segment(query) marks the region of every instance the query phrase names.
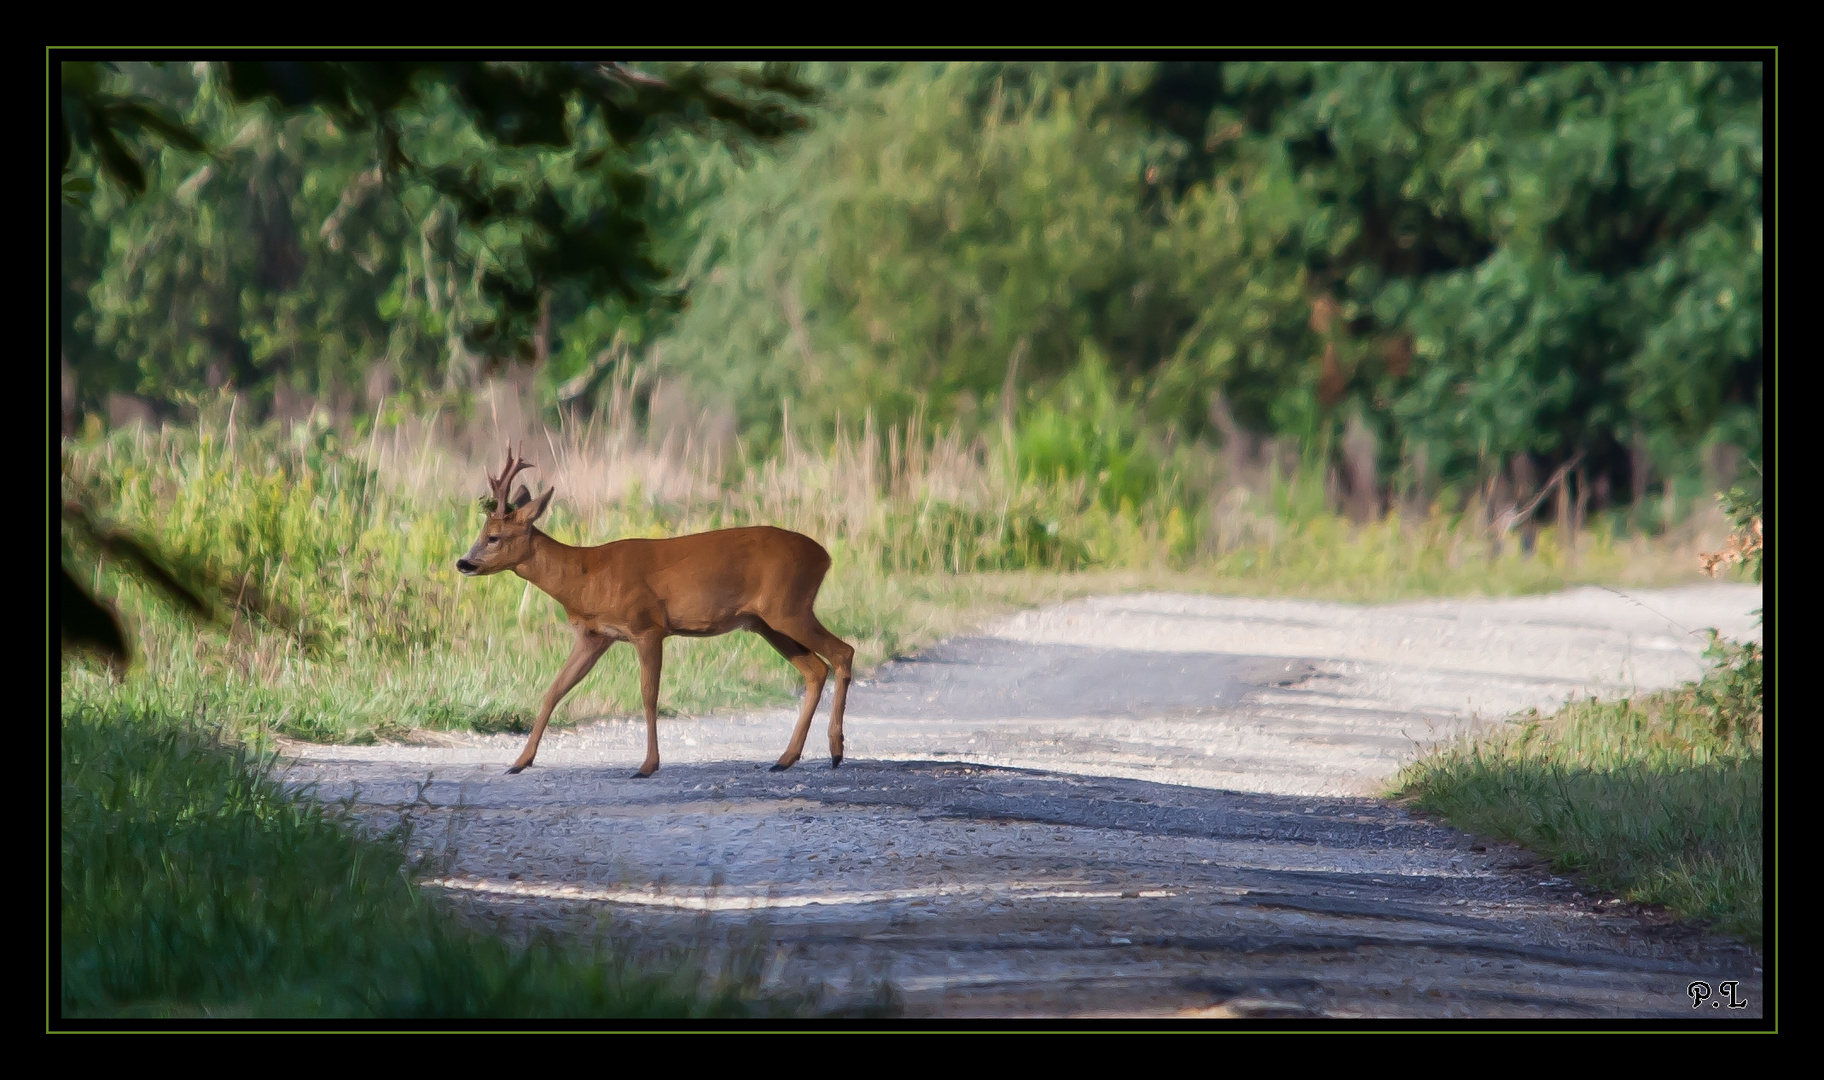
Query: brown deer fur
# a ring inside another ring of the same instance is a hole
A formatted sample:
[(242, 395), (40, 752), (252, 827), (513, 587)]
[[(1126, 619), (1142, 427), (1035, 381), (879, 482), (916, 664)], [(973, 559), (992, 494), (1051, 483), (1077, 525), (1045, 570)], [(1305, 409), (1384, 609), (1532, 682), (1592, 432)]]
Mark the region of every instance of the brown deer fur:
[(647, 754), (635, 778), (647, 778), (658, 768), (657, 707), (664, 638), (674, 635), (708, 637), (748, 628), (761, 636), (804, 674), (806, 694), (790, 743), (772, 769), (784, 770), (799, 760), (831, 666), (837, 675), (828, 729), (832, 768), (843, 759), (842, 721), (854, 650), (817, 620), (812, 605), (831, 561), (826, 551), (808, 536), (768, 526), (727, 529), (668, 539), (628, 539), (593, 547), (572, 547), (543, 534), (534, 524), (550, 504), (552, 489), (533, 500), (523, 484), (510, 502), (505, 496), (514, 476), (530, 464), (515, 458), (510, 449), (502, 477), (489, 477), (494, 500), (480, 536), (456, 569), (471, 577), (510, 570), (559, 602), (575, 635), (574, 651), (545, 696), (525, 749), (508, 772), (517, 774), (532, 763), (553, 709), (616, 641), (632, 642), (638, 654), (647, 731)]

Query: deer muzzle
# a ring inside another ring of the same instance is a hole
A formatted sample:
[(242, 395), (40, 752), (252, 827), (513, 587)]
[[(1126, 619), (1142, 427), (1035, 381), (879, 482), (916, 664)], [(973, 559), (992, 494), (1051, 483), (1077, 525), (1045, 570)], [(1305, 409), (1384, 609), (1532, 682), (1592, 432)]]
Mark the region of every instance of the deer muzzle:
[(459, 572), (466, 576), (475, 576), (478, 570), (477, 565), (465, 558), (457, 560), (456, 567)]

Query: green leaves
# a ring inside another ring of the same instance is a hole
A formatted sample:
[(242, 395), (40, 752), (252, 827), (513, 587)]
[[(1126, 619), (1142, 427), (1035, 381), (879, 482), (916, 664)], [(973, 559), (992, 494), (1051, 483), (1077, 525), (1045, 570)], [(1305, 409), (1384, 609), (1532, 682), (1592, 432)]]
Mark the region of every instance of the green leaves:
[(1708, 641), (1704, 655), (1713, 665), (1708, 675), (1693, 691), (1694, 703), (1710, 720), (1713, 732), (1719, 737), (1740, 741), (1761, 737), (1764, 720), (1764, 652), (1761, 643), (1727, 641), (1713, 629), (1708, 631)]
[[(807, 121), (789, 105), (810, 98), (810, 90), (781, 65), (735, 74), (704, 67), (679, 67), (652, 74), (613, 63), (374, 62), (370, 63), (231, 62), (224, 66), (230, 94), (241, 103), (264, 100), (295, 110), (317, 105), (353, 130), (379, 129), (384, 167), (448, 200), (478, 249), (480, 306), (464, 334), (467, 345), (490, 363), (515, 355), (530, 358), (544, 299), (554, 291), (576, 291), (587, 297), (618, 296), (631, 306), (647, 302), (667, 272), (649, 256), (651, 241), (643, 217), (644, 183), (622, 155), (609, 153), (609, 144), (625, 152), (663, 126), (741, 132), (766, 140), (801, 129)], [(399, 138), (428, 112), (454, 113), (460, 126), (469, 126), (485, 153), (450, 156), (423, 141)], [(564, 193), (545, 178), (555, 174), (583, 182)]]
[(81, 540), (93, 545), (104, 553), (131, 565), (143, 579), (180, 607), (193, 615), (206, 617), (211, 614), (211, 608), (194, 587), (180, 580), (177, 574), (165, 564), (165, 560), (143, 541), (127, 533), (101, 525), (82, 506), (67, 502), (63, 509), (63, 520)]
[(64, 647), (99, 652), (117, 667), (124, 667), (132, 656), (117, 613), (95, 599), (75, 580), (67, 565), (60, 569), (60, 633)]
[[(1482, 478), (1505, 457), (1531, 452), (1547, 470), (1583, 446), (1591, 468), (1625, 491), (1637, 433), (1662, 477), (1695, 472), (1702, 446), (1758, 446), (1761, 351), (1761, 68), (1753, 63), (1354, 63), (833, 65), (805, 78), (777, 65), (237, 61), (212, 68), (66, 65), (66, 141), (154, 196), (129, 204), (107, 197), (66, 227), (67, 352), (90, 405), (109, 390), (161, 394), (231, 381), (259, 409), (278, 391), (357, 386), (380, 356), (406, 390), (460, 381), (506, 359), (548, 356), (553, 383), (587, 372), (617, 334), (739, 404), (744, 435), (765, 445), (789, 397), (794, 418), (891, 421), (917, 413), (979, 432), (1006, 411), (1030, 410), (1095, 347), (1148, 426), (1205, 433), (1211, 392), (1221, 390), (1241, 426), (1317, 448), (1335, 444), (1343, 416), (1360, 412), (1388, 460), (1422, 443), (1438, 479)], [(205, 133), (216, 156), (199, 172), (183, 132)], [(766, 154), (751, 148), (803, 129), (813, 115), (819, 128)], [(84, 178), (70, 173), (63, 196), (82, 202)], [(92, 112), (114, 136), (90, 137)]]
[(741, 402), (748, 433), (775, 429), (786, 397), (796, 419), (903, 418), (918, 410), (976, 431), (994, 422), (1013, 366), (1017, 412), (1075, 368), (1088, 341), (1123, 379), (1146, 387), (1145, 421), (1194, 435), (1207, 429), (1209, 393), (1221, 390), (1242, 426), (1314, 449), (1337, 445), (1343, 418), (1357, 410), (1377, 433), (1383, 477), (1411, 446), (1428, 446), (1431, 479), (1480, 481), (1514, 454), (1539, 454), (1546, 470), (1582, 449), (1613, 491), (1628, 490), (1634, 426), (1650, 427), (1661, 475), (1693, 471), (1701, 444), (1757, 442), (1760, 339), (1759, 70), (1753, 65), (1410, 62), (1121, 66), (970, 65), (834, 70), (830, 109), (814, 135), (723, 180), (725, 192), (705, 205), (702, 241), (689, 263), (695, 306), (659, 345), (668, 361)]
[[(138, 95), (115, 93), (103, 89), (105, 65), (92, 62), (65, 62), (61, 66), (60, 138), (62, 150), (62, 167), (67, 179), (76, 151), (92, 153), (103, 172), (133, 195), (143, 194), (147, 185), (144, 168), (130, 143), (136, 135), (152, 135), (165, 144), (192, 153), (204, 151), (203, 141), (168, 109)], [(93, 189), (64, 183), (64, 194), (67, 201), (78, 201), (77, 196)]]
[[(169, 154), (199, 150), (203, 130), (216, 150), (209, 187), (184, 188), (187, 197), (105, 208), (103, 226), (115, 235), (92, 325), (102, 343), (144, 369), (144, 382), (161, 393), (230, 381), (261, 400), (282, 368), (301, 389), (358, 382), (365, 374), (343, 366), (386, 353), (407, 373), (442, 383), (442, 367), (533, 358), (550, 339), (541, 322), (548, 302), (567, 310), (600, 302), (661, 312), (679, 307), (647, 225), (649, 192), (637, 166), (647, 144), (671, 129), (731, 140), (775, 138), (802, 128), (811, 91), (789, 68), (561, 63), (238, 61), (156, 73), (143, 66), (65, 65), (65, 146), (84, 149), (131, 194), (175, 192), (180, 178), (149, 167)], [(77, 201), (84, 191), (71, 151), (65, 156), (65, 199)], [(165, 148), (148, 160), (133, 141), (141, 136)], [(183, 121), (156, 100), (161, 94), (190, 113)], [(381, 183), (363, 185), (376, 165)]]
[[(61, 509), (67, 544), (72, 539), (81, 549), (122, 562), (133, 576), (147, 584), (187, 614), (205, 619), (212, 617), (212, 608), (193, 585), (187, 583), (167, 565), (167, 559), (142, 539), (99, 523), (84, 506), (67, 501)], [(133, 655), (117, 614), (77, 583), (67, 563), (60, 570), (60, 627), (64, 647), (98, 652), (117, 668), (125, 668)]]
[[(794, 414), (828, 429), (837, 414), (897, 423), (923, 407), (939, 422), (979, 426), (1003, 411), (1009, 366), (1019, 367), (1012, 394), (1048, 384), (1075, 366), (1080, 342), (1092, 340), (1124, 375), (1146, 369), (1184, 318), (1182, 299), (1170, 290), (1146, 196), (1148, 169), (1162, 159), (1150, 135), (1123, 121), (1120, 72), (1105, 65), (856, 66), (828, 72), (830, 109), (806, 138), (739, 171), (708, 154), (727, 188), (705, 207), (700, 241), (688, 264), (693, 303), (665, 345), (665, 354), (710, 390), (727, 392), (740, 406), (748, 431), (776, 434), (780, 397), (794, 399)], [(1012, 363), (1022, 338), (1025, 358)]]
[(86, 201), (86, 196), (93, 192), (94, 188), (92, 181), (81, 177), (66, 177), (62, 183), (61, 189), (64, 202), (72, 206), (82, 206)]
[[(1714, 578), (1720, 570), (1743, 563), (1756, 583), (1762, 582), (1764, 542), (1763, 496), (1759, 463), (1750, 461), (1754, 475), (1749, 483), (1738, 485), (1716, 496), (1733, 527), (1733, 533), (1726, 541), (1722, 551), (1702, 555), (1705, 572)], [(1756, 609), (1757, 621), (1761, 612)]]
[[(1225, 64), (1210, 99), (1208, 131), (1236, 133), (1211, 142), (1213, 191), (1229, 183), (1249, 193), (1234, 212), (1248, 255), (1237, 282), (1272, 282), (1295, 259), (1311, 272), (1304, 295), (1256, 293), (1263, 302), (1244, 317), (1287, 333), (1288, 354), (1263, 368), (1276, 400), (1292, 394), (1310, 357), (1335, 344), (1343, 361), (1344, 396), (1389, 414), (1408, 435), (1450, 452), (1445, 473), (1475, 472), (1509, 454), (1533, 452), (1561, 458), (1579, 444), (1592, 449), (1598, 470), (1625, 473), (1631, 424), (1665, 433), (1660, 445), (1684, 457), (1662, 465), (1679, 470), (1707, 440), (1758, 441), (1758, 428), (1747, 421), (1759, 369), (1760, 65), (1411, 63)], [(1348, 362), (1351, 344), (1402, 333), (1417, 338), (1419, 361), (1411, 375)], [(1326, 289), (1340, 307), (1365, 313), (1322, 342), (1293, 333)], [(1206, 317), (1198, 332), (1216, 338), (1234, 333)]]
[(1142, 442), (1141, 418), (1111, 376), (1105, 360), (1092, 344), (1084, 346), (1084, 359), (1048, 396), (1022, 418), (1015, 434), (1015, 449), (1024, 476), (1044, 481), (1062, 477), (1085, 480), (1088, 488), (1108, 510), (1131, 512), (1157, 494), (1161, 476), (1160, 466)]

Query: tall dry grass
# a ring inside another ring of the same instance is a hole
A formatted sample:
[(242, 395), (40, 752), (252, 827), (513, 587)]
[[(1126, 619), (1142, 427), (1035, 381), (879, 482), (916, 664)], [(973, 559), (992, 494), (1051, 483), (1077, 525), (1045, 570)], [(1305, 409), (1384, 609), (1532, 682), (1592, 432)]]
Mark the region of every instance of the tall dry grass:
[[(382, 405), (370, 417), (338, 423), (321, 411), (296, 422), (250, 426), (231, 398), (203, 403), (195, 424), (90, 431), (63, 444), (63, 489), (156, 543), (226, 600), (219, 624), (200, 632), (98, 560), (93, 585), (119, 601), (143, 644), (145, 663), (121, 683), (79, 664), (65, 669), (64, 699), (117, 706), (125, 697), (309, 739), (381, 738), (427, 727), (519, 730), (568, 651), (568, 633), (553, 602), (512, 576), (465, 580), (452, 567), (482, 523), (477, 501), (507, 442), (519, 445), (557, 496), (541, 527), (576, 545), (764, 522), (807, 533), (831, 551), (834, 565), (818, 602), (824, 622), (855, 645), (864, 668), (1008, 607), (1103, 589), (1152, 587), (1375, 600), (1417, 595), (1530, 592), (1580, 581), (1653, 582), (1697, 576), (1697, 551), (1726, 532), (1726, 522), (1693, 517), (1668, 537), (1626, 539), (1600, 518), (1576, 537), (1545, 527), (1530, 550), (1492, 540), (1484, 506), (1384, 514), (1359, 524), (1335, 512), (1322, 478), (1271, 462), (1233, 483), (1219, 459), (1179, 459), (1153, 498), (1109, 506), (1088, 477), (1024, 473), (1012, 437), (985, 443), (912, 423), (882, 431), (865, 416), (859, 427), (815, 447), (788, 435), (777, 454), (758, 460), (701, 415), (665, 424), (635, 419), (631, 393), (616, 388), (594, 419), (541, 423), (513, 384), (495, 384), (460, 409), (404, 411)], [(796, 688), (795, 673), (756, 637), (672, 642), (663, 708), (685, 713), (785, 700)], [(638, 702), (635, 661), (617, 649), (566, 706), (569, 717), (634, 713)]]

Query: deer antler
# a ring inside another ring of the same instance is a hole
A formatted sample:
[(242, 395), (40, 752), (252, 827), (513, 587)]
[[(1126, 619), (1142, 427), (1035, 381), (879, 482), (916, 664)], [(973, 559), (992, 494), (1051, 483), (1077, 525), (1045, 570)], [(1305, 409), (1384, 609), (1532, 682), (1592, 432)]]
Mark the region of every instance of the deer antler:
[(498, 509), (503, 512), (511, 508), (510, 495), (510, 485), (515, 476), (523, 470), (534, 467), (531, 463), (516, 457), (509, 442), (507, 449), (507, 459), (500, 477), (488, 474), (489, 481)]

